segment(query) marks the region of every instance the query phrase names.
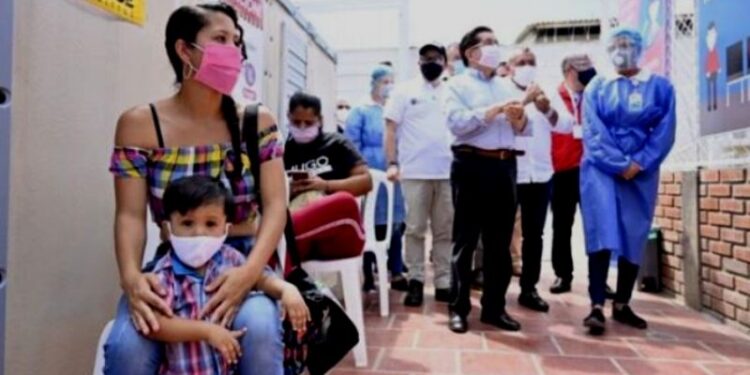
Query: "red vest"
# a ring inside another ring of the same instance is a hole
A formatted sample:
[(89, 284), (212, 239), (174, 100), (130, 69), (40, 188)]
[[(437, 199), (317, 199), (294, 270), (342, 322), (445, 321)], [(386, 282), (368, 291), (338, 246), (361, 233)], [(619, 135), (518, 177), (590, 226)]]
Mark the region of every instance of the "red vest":
[[(552, 132), (552, 157), (553, 167), (555, 172), (561, 172), (579, 167), (583, 154), (583, 145), (582, 141), (574, 138), (572, 134), (560, 134)], [(558, 93), (561, 97), (568, 111), (577, 117), (577, 123), (581, 123), (581, 106), (582, 98), (579, 102), (575, 111), (574, 108), (575, 104), (563, 82), (558, 88)]]

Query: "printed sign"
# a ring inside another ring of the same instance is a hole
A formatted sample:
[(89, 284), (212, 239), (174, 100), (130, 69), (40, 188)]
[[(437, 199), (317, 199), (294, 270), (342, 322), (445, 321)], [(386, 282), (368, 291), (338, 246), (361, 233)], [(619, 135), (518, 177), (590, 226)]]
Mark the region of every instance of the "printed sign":
[(88, 0), (88, 2), (110, 13), (128, 21), (141, 26), (145, 23), (146, 13), (146, 0)]
[(233, 91), (233, 96), (238, 103), (245, 105), (262, 101), (262, 92), (264, 73), (264, 49), (265, 37), (263, 31), (264, 0), (224, 0), (223, 2), (232, 6), (237, 12), (240, 17), (240, 25), (243, 29), (243, 37), (247, 58), (244, 62), (242, 71), (238, 82)]
[(750, 24), (746, 20), (750, 10), (750, 0), (701, 0), (697, 2), (698, 21), (696, 30), (698, 58), (698, 86), (701, 134), (708, 135), (750, 127)]

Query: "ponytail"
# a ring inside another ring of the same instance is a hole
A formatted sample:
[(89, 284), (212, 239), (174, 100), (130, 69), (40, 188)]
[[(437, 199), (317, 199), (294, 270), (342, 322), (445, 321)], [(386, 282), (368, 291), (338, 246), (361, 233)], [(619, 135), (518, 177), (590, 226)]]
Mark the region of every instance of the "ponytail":
[(241, 179), (244, 166), (243, 165), (241, 142), (242, 144), (239, 118), (237, 112), (237, 107), (233, 97), (223, 94), (221, 102), (221, 111), (230, 132), (233, 153), (232, 154), (232, 162), (234, 169), (230, 172), (233, 180)]

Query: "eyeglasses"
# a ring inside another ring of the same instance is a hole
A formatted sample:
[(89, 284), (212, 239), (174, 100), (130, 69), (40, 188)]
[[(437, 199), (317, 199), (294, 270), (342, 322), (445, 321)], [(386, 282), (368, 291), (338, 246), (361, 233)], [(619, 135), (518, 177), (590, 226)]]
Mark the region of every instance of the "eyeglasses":
[(630, 39), (623, 37), (618, 37), (611, 41), (611, 43), (607, 48), (607, 52), (611, 52), (617, 49), (627, 49), (636, 48), (635, 43), (633, 43)]
[(514, 62), (514, 66), (520, 67), (523, 66), (536, 66), (536, 61), (533, 59), (527, 59), (523, 60), (523, 59)]
[(497, 39), (493, 38), (487, 38), (483, 40), (480, 40), (475, 44), (467, 48), (467, 50), (475, 48), (481, 48), (482, 46), (486, 46), (499, 45), (499, 41)]
[(346, 109), (344, 110), (349, 110), (352, 108), (348, 105), (338, 105), (337, 108), (339, 110)]

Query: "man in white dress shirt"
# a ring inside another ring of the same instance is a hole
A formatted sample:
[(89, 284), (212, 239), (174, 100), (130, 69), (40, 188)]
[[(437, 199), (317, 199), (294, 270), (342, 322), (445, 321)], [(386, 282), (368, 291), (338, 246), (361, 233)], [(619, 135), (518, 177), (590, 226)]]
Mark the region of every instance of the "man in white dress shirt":
[(535, 83), (536, 75), (536, 57), (530, 49), (526, 48), (515, 51), (509, 60), (511, 74), (508, 83), (519, 99), (523, 101), (533, 134), (531, 137), (516, 137), (516, 148), (525, 152), (518, 159), (517, 189), (519, 206), (521, 211), (522, 255), (522, 268), (520, 280), (521, 292), (518, 300), (519, 304), (534, 311), (545, 312), (549, 311), (549, 305), (537, 294), (536, 285), (540, 278), (543, 244), (543, 233), (550, 199), (553, 170), (551, 144), (552, 132), (571, 133), (573, 124), (570, 116), (561, 116), (542, 89)]

